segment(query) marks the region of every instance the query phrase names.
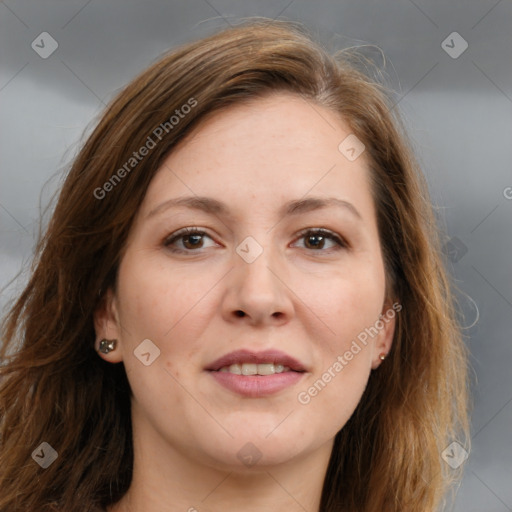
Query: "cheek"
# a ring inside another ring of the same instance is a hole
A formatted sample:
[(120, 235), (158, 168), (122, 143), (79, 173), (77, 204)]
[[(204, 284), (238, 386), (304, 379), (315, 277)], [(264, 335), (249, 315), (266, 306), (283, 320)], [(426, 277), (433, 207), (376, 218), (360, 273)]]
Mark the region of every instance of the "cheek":
[(310, 290), (308, 295), (308, 305), (322, 320), (322, 331), (323, 335), (314, 337), (313, 330), (310, 334), (312, 340), (316, 340), (316, 348), (318, 355), (315, 373), (301, 390), (302, 394), (297, 397), (299, 402), (319, 415), (325, 415), (327, 411), (332, 425), (336, 428), (345, 424), (357, 406), (367, 384), (371, 369), (371, 337), (364, 333), (379, 319), (384, 298), (384, 279), (383, 268), (378, 265), (361, 264), (359, 268), (355, 266), (348, 272), (340, 273), (332, 278), (326, 279), (323, 287), (316, 287), (314, 293)]
[(119, 294), (122, 299), (120, 314), (129, 334), (133, 338), (132, 334), (140, 337), (163, 341), (168, 338), (172, 338), (175, 331), (180, 328), (183, 320), (186, 324), (186, 317), (193, 312), (193, 308), (201, 299), (200, 290), (204, 291), (205, 285), (200, 283), (200, 277), (192, 275), (177, 268), (170, 269), (165, 267), (157, 258), (143, 257), (124, 260), (119, 273), (119, 281), (120, 285)]
[(372, 350), (369, 340), (362, 336), (366, 328), (374, 324), (380, 312), (380, 295), (376, 294), (370, 295), (356, 286), (352, 287), (348, 285), (331, 295), (332, 301), (325, 303), (325, 310), (329, 313), (324, 316), (324, 320), (335, 333), (330, 332), (321, 338), (316, 338), (316, 348), (318, 355), (315, 371), (305, 386), (300, 389), (297, 398), (298, 402), (306, 407), (313, 416), (323, 417), (325, 426), (330, 425), (336, 431), (344, 425), (352, 415), (360, 400), (368, 381), (371, 372)]
[(308, 297), (307, 304), (322, 321), (324, 336), (323, 340), (324, 352), (332, 357), (344, 352), (349, 349), (352, 341), (367, 328), (375, 324), (380, 315), (384, 298), (384, 278), (378, 267), (374, 269), (366, 267), (360, 271), (356, 270), (332, 277), (317, 288), (304, 289), (303, 293)]
[[(156, 390), (164, 392), (175, 407), (181, 402), (182, 390), (176, 382), (183, 380), (187, 373), (185, 369), (190, 368), (201, 348), (200, 344), (201, 334), (208, 322), (208, 313), (203, 309), (209, 305), (204, 291), (211, 288), (216, 280), (212, 273), (208, 276), (173, 267), (172, 272), (155, 258), (149, 257), (142, 258), (139, 253), (138, 257), (125, 258), (119, 272), (120, 317), (123, 328), (123, 355), (125, 367), (134, 389), (134, 394), (144, 400)], [(159, 354), (153, 365), (145, 366), (134, 356), (134, 352), (144, 339), (151, 340)]]
[(324, 344), (318, 346), (321, 362), (309, 388), (305, 390), (306, 395), (302, 395), (303, 403), (309, 399), (319, 414), (328, 410), (334, 425), (344, 425), (353, 413), (359, 402), (366, 386), (371, 372), (371, 337), (367, 335), (367, 330), (374, 326), (380, 315), (384, 296), (384, 277), (383, 268), (378, 265), (367, 265), (361, 268), (353, 267), (353, 271), (331, 280), (327, 291), (317, 293), (315, 297), (318, 310), (323, 312), (322, 318), (329, 327), (328, 333), (323, 340)]
[[(183, 392), (179, 385), (188, 362), (199, 349), (192, 344), (197, 337), (191, 327), (188, 316), (195, 313), (194, 305), (200, 300), (198, 277), (190, 277), (174, 269), (172, 273), (154, 258), (133, 254), (124, 259), (119, 270), (119, 312), (122, 328), (123, 360), (137, 406), (142, 412), (144, 416), (151, 417), (156, 411), (164, 417), (173, 418), (173, 410), (181, 407), (184, 401)], [(147, 367), (134, 355), (142, 341), (150, 339), (155, 348), (150, 345), (149, 351), (159, 354)]]

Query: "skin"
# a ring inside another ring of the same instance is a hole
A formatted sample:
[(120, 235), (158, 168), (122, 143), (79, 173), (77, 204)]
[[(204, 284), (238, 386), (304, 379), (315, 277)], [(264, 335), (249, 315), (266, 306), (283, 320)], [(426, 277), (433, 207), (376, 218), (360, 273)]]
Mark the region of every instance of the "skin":
[[(116, 290), (108, 290), (105, 303), (95, 314), (96, 339), (117, 339), (117, 349), (99, 356), (114, 364), (123, 361), (133, 393), (132, 406), (135, 457), (133, 483), (124, 497), (110, 512), (318, 510), (323, 482), (335, 436), (354, 412), (370, 375), (381, 364), (380, 355), (389, 352), (395, 326), (394, 317), (380, 330), (308, 404), (299, 403), (297, 395), (311, 387), (363, 331), (391, 309), (385, 298), (385, 274), (365, 154), (350, 162), (337, 147), (352, 131), (336, 114), (287, 92), (232, 107), (204, 121), (169, 155), (152, 181), (135, 220), (119, 270)], [(242, 348), (258, 351), (274, 347), (300, 360), (308, 369), (298, 383), (267, 397), (247, 398), (221, 387), (204, 368), (223, 354)], [(147, 218), (148, 214), (166, 200), (186, 195), (209, 196), (227, 204), (232, 215), (222, 216), (182, 207), (170, 208)], [(332, 207), (281, 217), (278, 212), (285, 202), (312, 196), (335, 197), (349, 202), (360, 212), (360, 220), (346, 208)], [(248, 264), (235, 250), (250, 235), (264, 250), (256, 260)], [(143, 339), (150, 339), (161, 353), (148, 367), (133, 354)], [(347, 241), (348, 249), (327, 238), (322, 241), (300, 233), (305, 228), (327, 228)], [(183, 227), (200, 227), (208, 236), (179, 239), (166, 248), (165, 239)], [(261, 457), (255, 465), (247, 466), (236, 455), (248, 443), (253, 443)], [(173, 247), (188, 253), (171, 253)]]

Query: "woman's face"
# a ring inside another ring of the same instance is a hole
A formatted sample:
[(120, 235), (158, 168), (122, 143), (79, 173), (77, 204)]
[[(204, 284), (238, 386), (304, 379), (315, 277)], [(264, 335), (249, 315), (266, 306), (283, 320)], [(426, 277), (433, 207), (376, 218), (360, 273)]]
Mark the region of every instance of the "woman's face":
[[(379, 355), (390, 348), (394, 325), (389, 303), (384, 304), (385, 276), (374, 207), (369, 185), (366, 155), (351, 137), (342, 144), (351, 131), (334, 113), (292, 94), (278, 93), (244, 106), (234, 106), (205, 121), (170, 154), (152, 181), (134, 223), (119, 270), (117, 289), (105, 311), (96, 313), (97, 337), (118, 338), (119, 349), (103, 357), (112, 362), (123, 361), (133, 393), (132, 408), (134, 431), (142, 443), (152, 444), (153, 449), (178, 453), (205, 465), (241, 470), (256, 463), (260, 466), (289, 462), (322, 451), (329, 454), (335, 434), (344, 426), (359, 402), (371, 372), (380, 362)], [(219, 361), (224, 356), (243, 350), (247, 353)], [(171, 201), (188, 198), (180, 204)], [(294, 363), (279, 356), (294, 358)]]

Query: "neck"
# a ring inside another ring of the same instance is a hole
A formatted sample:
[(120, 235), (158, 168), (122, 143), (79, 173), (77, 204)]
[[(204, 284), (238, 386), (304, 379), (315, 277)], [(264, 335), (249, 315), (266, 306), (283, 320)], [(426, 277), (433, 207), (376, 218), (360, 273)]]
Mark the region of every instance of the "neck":
[(332, 448), (332, 441), (318, 448), (314, 451), (281, 464), (261, 467), (257, 465), (239, 470), (211, 466), (199, 463), (172, 447), (167, 446), (165, 451), (147, 438), (142, 441), (139, 437), (139, 442), (134, 444), (134, 458), (133, 477), (129, 490), (117, 504), (109, 508), (107, 512), (173, 512), (177, 511), (200, 512), (207, 510), (236, 510), (247, 512), (266, 510), (270, 511), (285, 510), (292, 512), (319, 511), (321, 496), (326, 471)]

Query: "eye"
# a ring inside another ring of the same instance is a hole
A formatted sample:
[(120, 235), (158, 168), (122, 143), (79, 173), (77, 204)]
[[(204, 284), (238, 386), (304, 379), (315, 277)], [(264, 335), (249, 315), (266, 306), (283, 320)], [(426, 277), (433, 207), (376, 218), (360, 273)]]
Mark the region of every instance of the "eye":
[[(197, 249), (204, 249), (204, 237), (210, 238), (212, 240), (207, 233), (199, 228), (193, 227), (186, 227), (172, 234), (164, 240), (164, 244), (171, 252), (180, 253), (192, 252)], [(177, 243), (182, 247), (173, 247)]]
[[(205, 237), (213, 241), (211, 237), (203, 230), (197, 227), (188, 227), (179, 230), (172, 234), (164, 240), (163, 245), (168, 248), (171, 252), (178, 253), (182, 253), (201, 252), (197, 250), (206, 248), (204, 244)], [(305, 248), (318, 252), (329, 252), (332, 250), (348, 249), (349, 247), (345, 240), (335, 233), (324, 228), (313, 229), (309, 228), (300, 232), (298, 240), (305, 239)], [(330, 241), (331, 247), (325, 247), (326, 241)]]
[(327, 249), (339, 250), (343, 248), (347, 249), (349, 246), (339, 235), (329, 230), (322, 228), (318, 228), (316, 229), (307, 229), (301, 232), (298, 240), (303, 239), (305, 240), (305, 245), (306, 249), (309, 249), (322, 252), (329, 252), (326, 250), (322, 251), (325, 247), (326, 239), (333, 245)]

